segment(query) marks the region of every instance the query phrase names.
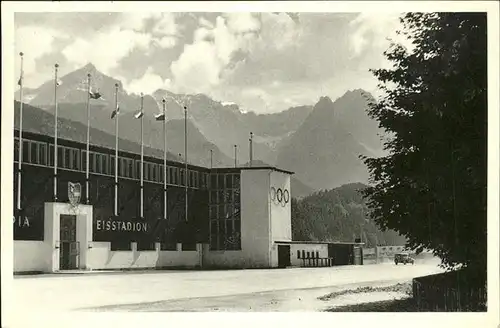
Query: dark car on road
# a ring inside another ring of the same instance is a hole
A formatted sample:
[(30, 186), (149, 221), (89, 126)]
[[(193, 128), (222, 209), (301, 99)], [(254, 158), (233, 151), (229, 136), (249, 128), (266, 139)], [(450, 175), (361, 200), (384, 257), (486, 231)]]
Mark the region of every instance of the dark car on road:
[(397, 266), (399, 263), (403, 263), (404, 265), (409, 264), (411, 263), (413, 266), (414, 262), (414, 259), (407, 253), (397, 253), (396, 255), (395, 253), (394, 261)]

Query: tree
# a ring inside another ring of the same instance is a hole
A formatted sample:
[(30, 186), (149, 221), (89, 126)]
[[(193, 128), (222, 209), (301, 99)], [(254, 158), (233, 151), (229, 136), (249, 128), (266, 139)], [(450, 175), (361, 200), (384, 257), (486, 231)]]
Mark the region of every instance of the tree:
[(411, 52), (400, 44), (393, 44), (384, 54), (393, 65), (391, 69), (380, 69), (372, 70), (385, 94), (379, 101), (370, 103), (369, 113), (390, 136), (383, 144), (389, 155), (379, 158), (362, 158), (368, 167), (372, 186), (364, 190), (364, 196), (371, 211), (371, 218), (383, 229), (393, 229), (408, 238), (408, 246), (419, 252), (428, 247), (441, 258), (443, 267), (452, 268), (458, 265), (476, 268), (481, 272), (486, 272), (487, 236), (486, 212), (487, 184), (486, 170), (487, 132), (487, 54), (486, 13), (409, 13), (400, 18), (404, 31), (399, 32), (406, 36), (416, 48)]

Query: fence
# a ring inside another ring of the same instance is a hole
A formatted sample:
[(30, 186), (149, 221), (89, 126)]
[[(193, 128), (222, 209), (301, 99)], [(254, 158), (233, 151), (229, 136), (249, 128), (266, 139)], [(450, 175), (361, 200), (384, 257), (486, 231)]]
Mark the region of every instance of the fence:
[(487, 289), (485, 280), (464, 270), (458, 270), (440, 274), (432, 275), (413, 279), (413, 297), (419, 311), (434, 312), (432, 311), (443, 312), (482, 312), (487, 310)]
[(329, 267), (334, 265), (334, 263), (333, 258), (303, 258), (302, 261), (301, 266), (304, 267)]

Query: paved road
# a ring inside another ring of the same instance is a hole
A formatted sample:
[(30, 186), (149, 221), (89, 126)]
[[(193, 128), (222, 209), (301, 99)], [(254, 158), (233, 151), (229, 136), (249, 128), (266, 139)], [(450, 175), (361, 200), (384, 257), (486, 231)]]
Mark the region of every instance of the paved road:
[[(52, 275), (15, 277), (14, 282), (14, 309), (23, 307), (23, 311), (55, 311), (100, 309), (144, 310), (156, 310), (160, 311), (177, 310), (195, 310), (212, 309), (221, 303), (236, 304), (232, 307), (237, 310), (249, 309), (254, 304), (250, 310), (261, 309), (275, 298), (281, 299), (280, 305), (288, 298), (298, 300), (301, 293), (308, 289), (308, 295), (332, 292), (332, 288), (351, 284), (365, 285), (384, 280), (403, 281), (419, 276), (440, 272), (437, 261), (428, 262), (411, 266), (398, 266), (387, 264), (325, 268), (303, 268), (260, 270), (206, 271), (165, 271), (131, 272), (108, 274)], [(290, 306), (289, 310), (301, 308), (300, 301)], [(238, 299), (247, 301), (238, 303)]]

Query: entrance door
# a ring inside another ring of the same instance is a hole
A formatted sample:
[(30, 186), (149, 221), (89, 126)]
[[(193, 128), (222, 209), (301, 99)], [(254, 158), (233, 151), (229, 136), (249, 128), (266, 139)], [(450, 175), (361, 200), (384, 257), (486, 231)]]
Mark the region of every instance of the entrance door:
[(285, 268), (291, 265), (290, 252), (290, 246), (288, 245), (278, 245), (278, 267), (283, 268)]
[(60, 218), (60, 270), (69, 270), (78, 268), (79, 244), (76, 240), (76, 215), (61, 215)]

